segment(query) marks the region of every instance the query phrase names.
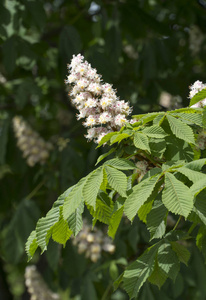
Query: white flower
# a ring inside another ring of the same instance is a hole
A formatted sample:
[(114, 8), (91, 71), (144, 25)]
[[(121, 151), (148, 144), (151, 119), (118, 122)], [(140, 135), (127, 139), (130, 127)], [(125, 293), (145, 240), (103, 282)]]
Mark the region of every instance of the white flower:
[(85, 124), (84, 122), (85, 127), (88, 127), (96, 125), (96, 116), (92, 115), (89, 115), (87, 118)]
[(99, 117), (99, 123), (101, 124), (105, 124), (109, 122), (110, 120), (111, 122), (111, 114), (107, 113), (109, 112), (106, 112), (102, 113)]
[(89, 98), (85, 103), (85, 107), (88, 108), (96, 107), (97, 105), (97, 100), (93, 98)]
[(127, 118), (126, 120), (125, 115), (119, 114), (115, 117), (115, 121), (114, 119), (115, 124), (121, 127), (127, 122)]
[(103, 97), (102, 98), (100, 101), (101, 107), (104, 109), (108, 108), (113, 102), (114, 101), (113, 98), (109, 97), (105, 97), (107, 96)]
[(95, 82), (96, 83), (92, 83), (88, 86), (88, 90), (91, 92), (92, 92), (97, 95), (100, 95), (102, 91), (101, 85), (100, 84)]
[[(190, 88), (189, 97), (191, 100), (195, 95), (196, 94), (201, 91), (201, 90), (206, 88), (206, 84), (203, 84), (201, 81), (197, 80), (194, 84), (189, 87)], [(193, 108), (200, 108), (205, 106), (206, 104), (206, 99), (205, 99), (203, 100), (202, 100), (198, 102), (191, 106)]]

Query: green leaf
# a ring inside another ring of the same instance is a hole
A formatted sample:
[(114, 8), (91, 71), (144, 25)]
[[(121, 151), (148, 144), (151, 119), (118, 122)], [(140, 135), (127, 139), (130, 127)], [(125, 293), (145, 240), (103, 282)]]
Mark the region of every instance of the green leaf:
[(98, 148), (104, 144), (104, 143), (108, 142), (111, 138), (113, 136), (117, 134), (119, 132), (111, 132), (107, 134), (102, 138), (97, 147)]
[(95, 211), (92, 206), (87, 206), (90, 212), (90, 213), (93, 217), (95, 221), (98, 220), (103, 223), (107, 224), (108, 225), (110, 221), (110, 217), (111, 218), (114, 206), (113, 203), (109, 197), (105, 194), (105, 197), (107, 197), (110, 203), (109, 204), (105, 201), (103, 201), (104, 197), (101, 197), (101, 199), (97, 198)]
[(68, 222), (65, 220), (64, 220), (62, 212), (63, 208), (61, 205), (60, 210), (60, 217), (57, 223), (54, 224), (51, 229), (52, 238), (54, 241), (59, 243), (65, 245), (65, 244), (72, 234), (72, 232), (69, 228), (68, 226)]
[(200, 171), (205, 164), (206, 162), (206, 158), (201, 158), (203, 159), (197, 159), (199, 160), (192, 161), (186, 164), (185, 163), (185, 167), (186, 167), (192, 170), (199, 171)]
[(120, 143), (122, 140), (127, 138), (131, 136), (130, 135), (126, 133), (120, 133), (122, 134), (117, 134), (112, 136), (110, 140), (111, 144), (111, 145), (117, 142)]
[(150, 137), (155, 138), (163, 138), (168, 135), (167, 134), (163, 129), (161, 129), (163, 128), (157, 125), (152, 125), (154, 126), (147, 127), (141, 131), (143, 132), (143, 133)]
[(190, 101), (190, 105), (188, 106), (191, 106), (199, 102), (200, 101), (205, 99), (206, 97), (206, 90), (205, 88), (203, 89), (194, 95)]
[[(76, 185), (69, 189), (69, 191), (68, 195), (64, 198), (63, 211), (63, 216), (65, 220), (75, 211), (80, 204), (80, 203), (84, 201), (82, 191), (87, 178), (87, 177), (85, 177), (81, 179)], [(63, 195), (64, 197), (64, 194)]]
[(122, 172), (114, 168), (107, 165), (104, 165), (105, 170), (107, 174), (107, 177), (109, 185), (121, 195), (121, 196), (126, 197), (127, 183), (127, 179), (126, 175)]
[(42, 253), (47, 249), (47, 245), (51, 236), (51, 229), (54, 225), (56, 223), (59, 221), (60, 213), (60, 207), (54, 207), (47, 213), (46, 217), (41, 218), (37, 223), (36, 230), (37, 242), (40, 247), (42, 251)]
[(33, 2), (34, 1), (28, 1), (24, 0), (23, 2), (24, 2), (26, 9), (28, 15), (29, 13), (29, 18), (33, 18), (31, 19), (35, 22), (33, 23), (38, 26), (41, 31), (42, 31), (44, 26), (46, 22), (46, 14), (43, 6), (42, 5), (41, 1), (37, 1)]
[(150, 152), (149, 141), (148, 137), (143, 133), (139, 132), (135, 132), (134, 137), (134, 144), (136, 148), (143, 150), (148, 150), (146, 151)]
[(202, 125), (204, 130), (206, 129), (206, 106), (204, 106), (203, 111), (202, 121)]
[(138, 211), (138, 216), (141, 221), (145, 223), (146, 223), (146, 219), (149, 212), (151, 211), (153, 202), (154, 201), (153, 197), (151, 200), (150, 197), (151, 199), (151, 195), (147, 200), (140, 208)]
[(77, 208), (67, 219), (69, 228), (72, 230), (74, 236), (78, 236), (77, 235), (82, 228), (83, 224), (82, 218), (82, 214), (84, 210), (84, 204), (82, 201), (79, 206)]
[(95, 208), (96, 204), (96, 198), (103, 180), (103, 169), (104, 168), (100, 167), (88, 175), (83, 188), (83, 193), (84, 201), (89, 205)]
[(151, 150), (151, 154), (154, 156), (159, 156), (157, 157), (162, 158), (163, 155), (166, 149), (166, 144), (165, 139), (161, 139), (151, 138), (149, 142), (149, 146)]
[(194, 135), (192, 129), (187, 125), (178, 119), (170, 115), (167, 115), (167, 117), (171, 130), (176, 137), (185, 141), (189, 143), (195, 144)]
[(200, 227), (197, 234), (196, 239), (196, 244), (198, 248), (202, 253), (204, 257), (205, 263), (206, 261), (206, 230), (205, 226), (200, 226)]
[(150, 177), (142, 181), (134, 187), (132, 192), (127, 198), (125, 202), (124, 209), (124, 211), (127, 216), (131, 221), (137, 213), (141, 206), (145, 203), (152, 193), (161, 175), (157, 174), (152, 177)]
[(25, 247), (26, 252), (28, 257), (28, 260), (29, 262), (32, 258), (38, 247), (38, 245), (36, 236), (36, 232), (34, 229), (34, 232), (33, 230), (27, 240)]
[(183, 120), (184, 122), (184, 120), (190, 123), (191, 124), (195, 124), (202, 127), (202, 115), (199, 113), (193, 113), (195, 112), (189, 113), (174, 113), (170, 112), (169, 114), (170, 114), (175, 117), (179, 117), (178, 118)]
[(194, 153), (192, 150), (192, 149), (188, 143), (180, 139), (176, 138), (177, 137), (173, 135), (169, 135), (171, 136), (166, 137), (166, 150), (164, 153), (164, 157), (169, 161), (182, 160), (186, 160), (184, 161), (189, 162), (193, 160), (194, 158)]
[(170, 173), (165, 173), (165, 187), (163, 190), (162, 197), (162, 201), (168, 210), (176, 214), (183, 215), (186, 219), (193, 207), (193, 197), (191, 193), (189, 188), (180, 181), (176, 179), (174, 175)]
[(104, 167), (106, 165), (108, 165), (115, 168), (119, 170), (131, 170), (136, 169), (136, 167), (134, 163), (126, 159), (120, 158), (116, 158), (109, 160), (104, 163)]
[[(157, 238), (162, 238), (165, 233), (166, 229), (166, 222), (167, 210), (160, 199), (156, 199), (151, 210), (147, 216), (147, 220), (146, 218), (147, 223), (147, 227), (150, 233), (150, 240)], [(161, 198), (160, 196), (157, 198)]]
[(161, 287), (165, 282), (168, 277), (164, 270), (159, 266), (157, 258), (156, 258), (153, 272), (152, 273), (149, 277), (148, 279), (150, 283), (151, 283), (158, 286), (159, 290)]
[(188, 262), (190, 258), (190, 253), (187, 248), (178, 242), (171, 242), (171, 245), (173, 250), (176, 254), (180, 262), (182, 262), (186, 265), (188, 265)]
[(158, 244), (155, 245), (147, 249), (137, 260), (127, 267), (124, 273), (123, 280), (123, 284), (124, 288), (130, 297), (130, 299), (135, 298), (136, 298), (140, 289), (145, 282), (154, 270), (155, 264), (156, 255), (158, 250)]
[(206, 175), (200, 172), (192, 170), (186, 167), (182, 167), (177, 169), (177, 172), (179, 172), (187, 177), (188, 177), (189, 180), (195, 183), (196, 182), (200, 180), (205, 180), (206, 183)]
[(123, 206), (119, 208), (119, 209), (112, 213), (112, 215), (109, 221), (108, 234), (110, 237), (114, 239), (115, 237), (116, 232), (119, 226), (120, 222), (122, 218), (123, 212), (124, 207)]
[(206, 179), (204, 178), (200, 180), (195, 182), (190, 188), (190, 191), (193, 196), (197, 196), (200, 192), (206, 188)]
[(105, 158), (114, 152), (115, 152), (115, 148), (113, 148), (108, 151), (108, 152), (103, 154), (99, 156), (95, 165), (96, 166), (98, 164)]

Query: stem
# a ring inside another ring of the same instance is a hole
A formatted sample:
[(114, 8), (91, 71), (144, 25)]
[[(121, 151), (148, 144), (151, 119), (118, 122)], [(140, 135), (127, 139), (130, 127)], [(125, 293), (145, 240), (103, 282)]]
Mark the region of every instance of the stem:
[(162, 166), (159, 164), (154, 160), (153, 160), (145, 151), (144, 154), (147, 158), (149, 160), (150, 160), (155, 166), (160, 167)]
[(29, 200), (33, 197), (44, 184), (45, 182), (45, 180), (41, 181), (31, 192), (32, 193), (28, 193), (30, 194), (26, 196), (26, 199)]
[(182, 218), (182, 216), (180, 216), (173, 229), (171, 230), (174, 231), (176, 229), (180, 222)]
[(110, 283), (106, 289), (101, 299), (102, 300), (107, 300), (110, 298), (108, 297), (113, 284), (114, 283)]
[(196, 224), (194, 222), (189, 229), (188, 231), (188, 235), (189, 234), (193, 231), (196, 226)]

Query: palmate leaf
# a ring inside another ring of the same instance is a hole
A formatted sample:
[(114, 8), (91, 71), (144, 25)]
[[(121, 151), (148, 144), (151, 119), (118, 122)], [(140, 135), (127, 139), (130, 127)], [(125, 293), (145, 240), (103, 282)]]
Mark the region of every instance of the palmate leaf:
[(136, 298), (140, 289), (144, 283), (146, 281), (153, 271), (155, 266), (155, 260), (159, 245), (157, 244), (147, 249), (137, 260), (127, 267), (124, 273), (123, 280), (123, 284), (124, 288), (130, 297), (130, 299), (135, 298)]
[(150, 152), (149, 141), (148, 137), (143, 133), (139, 132), (135, 132), (134, 137), (134, 144), (136, 148), (143, 150), (148, 150), (146, 151)]
[(167, 117), (167, 119), (169, 123), (171, 130), (176, 137), (185, 141), (189, 143), (195, 144), (194, 135), (192, 129), (187, 125), (178, 119), (177, 119), (171, 115), (168, 114)]
[(141, 131), (143, 132), (143, 133), (150, 137), (155, 138), (163, 138), (167, 136), (167, 133), (162, 129), (163, 128), (157, 125), (152, 125), (154, 126), (147, 127)]
[(120, 158), (113, 158), (115, 159), (108, 160), (108, 161), (104, 163), (104, 165), (108, 165), (115, 168), (119, 170), (131, 170), (136, 169), (136, 167), (134, 163), (126, 159)]
[(151, 152), (153, 156), (159, 156), (157, 157), (162, 158), (163, 155), (166, 149), (166, 144), (165, 139), (161, 139), (151, 138), (149, 142), (149, 147), (150, 145)]
[(82, 201), (80, 204), (74, 212), (69, 216), (67, 220), (69, 228), (72, 230), (74, 236), (78, 236), (77, 235), (82, 228), (83, 224), (82, 218), (82, 214), (84, 210), (84, 204)]
[(84, 201), (89, 205), (95, 208), (96, 204), (96, 198), (103, 180), (103, 169), (104, 168), (100, 167), (88, 175), (83, 187), (83, 193)]
[(32, 258), (38, 247), (38, 245), (36, 235), (36, 231), (34, 231), (36, 230), (32, 231), (27, 240), (25, 247), (26, 252), (28, 257), (28, 261), (30, 261)]
[(193, 207), (193, 198), (192, 193), (191, 193), (189, 188), (180, 181), (176, 179), (174, 175), (170, 173), (165, 173), (165, 188), (163, 189), (162, 196), (162, 201), (163, 203), (169, 211), (173, 212), (173, 213), (181, 215), (187, 218)]
[(202, 90), (195, 94), (190, 101), (190, 105), (188, 106), (191, 106), (206, 98), (206, 89), (202, 89)]
[(132, 220), (137, 213), (141, 206), (145, 203), (152, 193), (161, 175), (157, 174), (153, 176), (146, 179), (142, 181), (134, 187), (132, 192), (127, 198), (125, 202), (124, 209), (124, 211), (127, 217), (131, 220)]
[(121, 195), (121, 196), (126, 197), (127, 183), (127, 179), (126, 175), (122, 172), (112, 167), (105, 165), (104, 167), (107, 174), (107, 178), (109, 185)]
[(147, 221), (147, 227), (150, 233), (150, 240), (157, 238), (163, 238), (161, 237), (165, 234), (166, 228), (166, 222), (167, 210), (163, 204), (161, 200), (161, 196), (159, 194), (158, 198), (160, 199), (156, 199), (150, 212), (147, 216), (146, 223)]

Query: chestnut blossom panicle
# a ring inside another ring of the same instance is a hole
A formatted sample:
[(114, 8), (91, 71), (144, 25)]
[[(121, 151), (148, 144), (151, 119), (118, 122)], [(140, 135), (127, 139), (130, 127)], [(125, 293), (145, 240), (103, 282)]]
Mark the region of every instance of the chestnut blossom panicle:
[(29, 166), (32, 167), (37, 163), (44, 164), (49, 157), (50, 156), (50, 152), (53, 148), (53, 146), (50, 142), (46, 142), (38, 133), (39, 132), (34, 131), (29, 125), (23, 118), (19, 116), (15, 116), (13, 119), (13, 127), (14, 131), (17, 141), (17, 145), (19, 149), (23, 152), (23, 157), (26, 158), (26, 161)]
[[(195, 95), (196, 94), (202, 90), (206, 88), (206, 84), (202, 83), (202, 82), (198, 80), (188, 88), (190, 88), (189, 98), (192, 99)], [(193, 108), (203, 108), (206, 104), (206, 98), (198, 102), (191, 106)]]
[(69, 71), (69, 75), (65, 81), (65, 83), (71, 85), (71, 90), (70, 94), (72, 103), (78, 110), (77, 119), (85, 119), (83, 125), (88, 128), (86, 138), (89, 140), (93, 140), (97, 143), (99, 143), (102, 137), (108, 133), (113, 131), (117, 131), (128, 122), (129, 122), (127, 118), (132, 110), (128, 103), (118, 98), (116, 94), (116, 90), (114, 90), (111, 84), (102, 82), (101, 75), (98, 74), (96, 69), (91, 67), (91, 66), (84, 58), (81, 54), (73, 55), (71, 62), (68, 66)]
[(72, 239), (72, 241), (73, 245), (77, 246), (77, 250), (79, 254), (83, 254), (93, 262), (97, 262), (101, 257), (102, 253), (102, 251), (107, 252), (111, 254), (114, 253), (115, 249), (115, 245), (113, 244), (112, 239), (107, 236), (105, 236), (103, 232), (99, 229), (96, 228), (92, 229), (92, 225), (88, 224), (88, 223), (85, 218), (84, 220), (83, 218), (83, 228), (78, 234), (75, 238)]

